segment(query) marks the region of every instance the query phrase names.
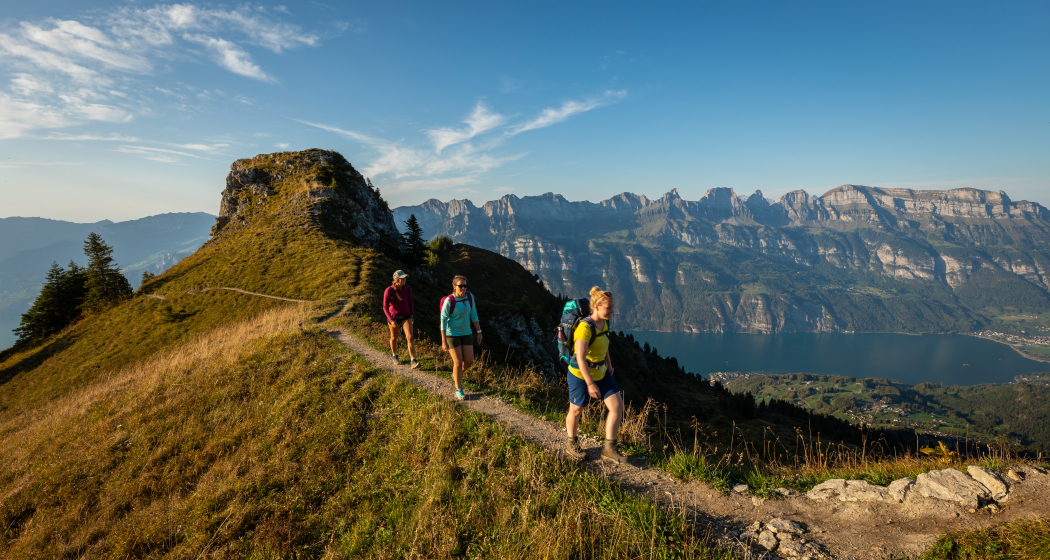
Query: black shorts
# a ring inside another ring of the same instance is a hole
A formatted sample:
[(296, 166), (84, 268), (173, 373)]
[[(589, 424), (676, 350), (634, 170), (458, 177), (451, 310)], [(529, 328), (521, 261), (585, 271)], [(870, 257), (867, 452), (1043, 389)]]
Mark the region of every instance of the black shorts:
[(446, 336), (446, 340), (450, 348), (457, 348), (461, 346), (473, 346), (473, 341), (471, 335), (464, 335), (462, 336)]
[(409, 316), (399, 317), (395, 318), (393, 322), (396, 327), (401, 327), (404, 322), (408, 320), (413, 319), (413, 315), (407, 315)]

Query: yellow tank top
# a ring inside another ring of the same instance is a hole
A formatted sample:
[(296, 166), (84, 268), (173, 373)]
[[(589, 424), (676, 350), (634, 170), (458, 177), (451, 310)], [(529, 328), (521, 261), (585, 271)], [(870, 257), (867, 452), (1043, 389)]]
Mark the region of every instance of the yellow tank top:
[[(607, 354), (610, 341), (608, 336), (601, 336), (595, 338), (594, 342), (589, 346), (586, 355), (587, 362), (599, 362), (605, 360)], [(573, 334), (573, 346), (574, 350), (576, 340), (590, 340), (592, 326), (587, 322), (581, 320), (578, 325)], [(597, 368), (590, 367), (589, 370), (593, 381), (597, 381), (603, 379), (607, 370), (607, 363)], [(577, 368), (570, 366), (568, 371), (578, 378), (583, 379), (583, 373)], [(598, 334), (608, 332), (609, 328), (609, 322), (605, 321), (604, 327)]]

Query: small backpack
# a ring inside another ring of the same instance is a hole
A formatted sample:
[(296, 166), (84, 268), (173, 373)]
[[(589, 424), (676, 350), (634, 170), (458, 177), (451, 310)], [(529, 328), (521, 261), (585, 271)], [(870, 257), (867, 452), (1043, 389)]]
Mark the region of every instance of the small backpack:
[(590, 302), (588, 297), (568, 301), (563, 308), (563, 314), (556, 331), (556, 342), (561, 360), (570, 366), (575, 363), (575, 351), (573, 337), (575, 331), (581, 321), (587, 322), (591, 327), (591, 335), (588, 342), (588, 346), (594, 343), (598, 336), (608, 336), (608, 330), (598, 334), (596, 324), (589, 318), (590, 312)]
[[(449, 312), (450, 316), (454, 309), (457, 301), (453, 293), (442, 298), (439, 307), (439, 316), (447, 300), (451, 299), (452, 301)], [(474, 302), (473, 298), (472, 293), (468, 292), (467, 294), (467, 298), (470, 307), (474, 307)]]

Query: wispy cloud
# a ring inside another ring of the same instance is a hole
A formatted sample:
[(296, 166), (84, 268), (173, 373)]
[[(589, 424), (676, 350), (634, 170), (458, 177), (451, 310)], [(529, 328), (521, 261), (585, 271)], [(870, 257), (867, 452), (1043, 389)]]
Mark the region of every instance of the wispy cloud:
[(203, 45), (212, 51), (215, 62), (220, 66), (236, 74), (267, 82), (275, 82), (276, 80), (264, 72), (260, 67), (253, 63), (249, 54), (232, 42), (217, 38), (198, 34), (185, 34), (183, 39)]
[(115, 133), (108, 136), (95, 135), (91, 134), (66, 134), (56, 132), (41, 138), (47, 140), (72, 141), (108, 141), (131, 142), (138, 142), (140, 138), (128, 136), (123, 136)]
[(440, 128), (428, 130), (427, 134), (433, 143), (438, 154), (445, 148), (468, 140), (482, 133), (502, 125), (506, 119), (503, 115), (492, 112), (479, 100), (470, 116), (463, 121), (468, 126), (457, 128)]
[[(338, 134), (363, 145), (372, 152), (372, 158), (362, 170), (365, 175), (372, 177), (386, 177), (393, 191), (458, 189), (478, 181), (483, 174), (507, 163), (525, 157), (524, 153), (505, 155), (497, 153), (508, 139), (527, 131), (547, 127), (564, 121), (576, 114), (614, 103), (626, 97), (626, 91), (607, 91), (603, 96), (582, 101), (567, 101), (557, 108), (546, 108), (533, 118), (517, 124), (508, 123), (509, 118), (492, 110), (480, 100), (463, 122), (466, 126), (432, 128), (422, 131), (431, 147), (414, 146), (403, 141), (392, 141), (326, 124), (294, 119), (303, 124)], [(487, 134), (489, 139), (478, 142), (472, 141)]]
[(513, 129), (509, 134), (514, 135), (528, 131), (547, 127), (564, 121), (574, 115), (585, 112), (620, 101), (626, 97), (626, 90), (619, 91), (606, 91), (602, 97), (589, 99), (584, 101), (576, 101), (572, 100), (564, 102), (561, 107), (544, 109), (537, 117)]
[(234, 74), (273, 84), (278, 79), (263, 69), (249, 54), (252, 46), (278, 53), (294, 48), (317, 46), (321, 36), (283, 20), (281, 11), (245, 4), (232, 9), (201, 7), (189, 3), (148, 7), (130, 6), (75, 19), (49, 19), (0, 24), (0, 80), (5, 69), (9, 82), (5, 89), (0, 89), (0, 138), (16, 138), (40, 129), (68, 127), (92, 121), (126, 122), (160, 104), (149, 99), (158, 92), (169, 94), (183, 101), (175, 107), (186, 108), (219, 96), (251, 105), (252, 101), (242, 95), (227, 96), (221, 92), (203, 92), (182, 84), (193, 93), (179, 93), (180, 87), (155, 85), (153, 76), (176, 61), (205, 59)]
[(190, 150), (199, 152), (203, 152), (211, 154), (222, 154), (222, 149), (230, 146), (226, 143), (216, 144), (208, 144), (190, 143), (188, 144), (170, 144), (174, 147), (186, 150)]
[(156, 161), (171, 162), (175, 162), (179, 160), (170, 157), (174, 155), (206, 160), (214, 161), (207, 158), (188, 152), (160, 148), (156, 148), (141, 146), (134, 146), (124, 145), (116, 149), (117, 152), (132, 154), (144, 155), (148, 159)]
[(15, 168), (24, 167), (47, 166), (75, 166), (84, 165), (84, 162), (68, 162), (46, 161), (0, 161), (0, 168)]

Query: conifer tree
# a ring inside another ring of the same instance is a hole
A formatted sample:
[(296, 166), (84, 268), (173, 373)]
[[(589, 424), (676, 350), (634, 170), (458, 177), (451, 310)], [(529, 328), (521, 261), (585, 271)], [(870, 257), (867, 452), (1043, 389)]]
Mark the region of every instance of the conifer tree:
[(70, 261), (68, 271), (54, 262), (46, 277), (46, 281), (32, 307), (21, 317), (20, 326), (13, 331), (19, 336), (19, 342), (42, 339), (57, 333), (70, 324), (81, 314), (80, 309), (86, 293), (87, 270)]
[(85, 242), (84, 250), (89, 262), (87, 269), (87, 292), (83, 306), (86, 310), (98, 310), (116, 302), (121, 298), (133, 293), (130, 284), (120, 271), (112, 256), (113, 249), (105, 243), (102, 237), (92, 231)]
[(426, 256), (426, 243), (423, 237), (423, 231), (413, 213), (406, 222), (406, 231), (404, 235), (404, 243), (406, 251), (413, 266), (417, 266), (422, 265)]

